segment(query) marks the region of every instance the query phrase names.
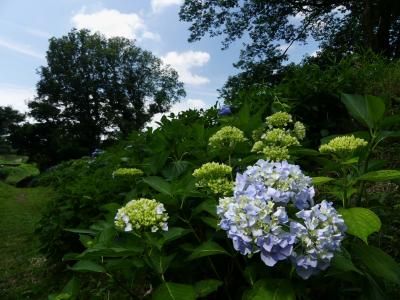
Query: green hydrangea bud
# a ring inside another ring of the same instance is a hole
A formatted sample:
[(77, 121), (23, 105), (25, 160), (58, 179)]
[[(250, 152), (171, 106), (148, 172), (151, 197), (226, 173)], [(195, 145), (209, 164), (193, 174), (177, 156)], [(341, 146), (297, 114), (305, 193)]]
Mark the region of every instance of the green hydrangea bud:
[(267, 125), (272, 128), (272, 127), (283, 128), (287, 126), (291, 123), (293, 122), (292, 116), (289, 114), (285, 112), (277, 112), (272, 115), (267, 117), (266, 120)]
[(228, 179), (232, 172), (232, 168), (226, 165), (214, 162), (204, 164), (199, 168), (194, 170), (193, 175), (197, 180), (196, 186), (210, 189), (213, 193), (223, 195), (227, 195), (232, 193), (233, 183)]
[(228, 148), (233, 149), (236, 145), (237, 144), (246, 141), (247, 139), (244, 135), (244, 133), (239, 129), (235, 127), (230, 126), (227, 126), (223, 127), (213, 135), (210, 137), (209, 141), (209, 145), (214, 148), (219, 149), (224, 149)]
[(303, 140), (305, 138), (306, 130), (304, 124), (298, 121), (296, 123), (295, 121), (293, 132), (295, 136), (296, 136), (298, 140)]
[(320, 146), (319, 151), (323, 153), (333, 154), (343, 158), (349, 157), (353, 155), (358, 151), (364, 147), (368, 145), (368, 142), (363, 139), (354, 137), (353, 135), (349, 136), (345, 136), (337, 137), (329, 141), (329, 143)]
[(139, 169), (133, 168), (119, 168), (113, 172), (113, 178), (116, 177), (132, 177), (139, 176), (143, 175), (143, 171)]
[(287, 147), (296, 146), (300, 145), (300, 144), (296, 137), (292, 136), (289, 132), (283, 129), (279, 128), (275, 128), (275, 129), (270, 130), (265, 133), (262, 138), (267, 144), (272, 144)]
[(277, 146), (265, 146), (262, 152), (268, 160), (275, 161), (275, 162), (280, 161), (288, 160), (290, 158), (289, 151), (287, 147)]
[(133, 200), (129, 202), (122, 208), (118, 209), (117, 213), (115, 217), (115, 223), (116, 227), (120, 229), (128, 232), (133, 230), (140, 231), (145, 231), (150, 229), (153, 233), (160, 229), (166, 231), (168, 230), (168, 226), (167, 221), (169, 217), (165, 210), (164, 205), (160, 203), (153, 199), (141, 198), (137, 200)]

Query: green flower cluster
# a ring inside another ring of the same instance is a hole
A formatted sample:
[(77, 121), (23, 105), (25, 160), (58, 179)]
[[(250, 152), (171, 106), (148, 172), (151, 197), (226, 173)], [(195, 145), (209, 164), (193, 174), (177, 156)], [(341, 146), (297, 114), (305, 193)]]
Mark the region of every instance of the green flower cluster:
[(289, 152), (289, 148), (301, 145), (300, 144), (300, 140), (304, 139), (305, 135), (305, 127), (303, 123), (299, 122), (294, 122), (292, 116), (285, 112), (278, 112), (266, 118), (266, 125), (267, 129), (264, 133), (258, 132), (254, 132), (254, 136), (256, 140), (255, 144), (253, 145), (252, 152), (264, 154), (267, 159), (273, 161), (282, 161), (290, 158)]
[(289, 114), (285, 112), (278, 112), (266, 118), (266, 123), (270, 129), (275, 127), (279, 128), (283, 128), (287, 126), (293, 122), (292, 116)]
[(227, 178), (231, 176), (232, 168), (226, 165), (214, 162), (209, 163), (204, 164), (199, 168), (194, 170), (193, 175), (197, 180), (196, 186), (202, 188), (206, 188), (210, 189), (213, 193), (226, 196), (232, 194), (233, 185), (232, 181)]
[(133, 230), (140, 231), (144, 231), (150, 229), (153, 233), (161, 229), (167, 232), (168, 228), (167, 221), (169, 217), (162, 203), (160, 203), (153, 199), (141, 198), (137, 200), (133, 200), (129, 202), (122, 208), (118, 209), (114, 222), (117, 228), (128, 232)]
[(218, 131), (213, 135), (210, 137), (209, 141), (209, 145), (213, 148), (221, 150), (225, 149), (229, 148), (228, 149), (232, 150), (235, 148), (236, 144), (247, 141), (247, 138), (245, 137), (243, 132), (239, 129), (235, 127), (231, 126), (224, 126)]
[(132, 177), (139, 176), (143, 175), (143, 171), (139, 169), (135, 168), (119, 168), (113, 172), (113, 177)]
[(329, 143), (320, 146), (319, 150), (321, 153), (332, 154), (342, 158), (348, 158), (356, 154), (358, 151), (367, 146), (368, 142), (363, 139), (354, 137), (353, 135), (349, 136), (345, 136), (337, 137), (329, 141)]

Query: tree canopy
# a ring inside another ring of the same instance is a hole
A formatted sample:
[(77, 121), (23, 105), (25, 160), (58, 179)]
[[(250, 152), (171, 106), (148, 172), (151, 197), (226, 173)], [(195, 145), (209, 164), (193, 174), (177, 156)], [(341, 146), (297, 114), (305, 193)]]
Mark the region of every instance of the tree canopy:
[[(37, 85), (37, 97), (29, 103), (30, 115), (39, 123), (32, 126), (50, 129), (49, 135), (54, 136), (48, 138), (46, 143), (55, 143), (55, 136), (62, 146), (67, 140), (69, 145), (79, 145), (82, 151), (78, 151), (81, 155), (87, 153), (98, 146), (102, 137), (117, 134), (127, 135), (133, 130), (140, 130), (151, 118), (154, 114), (167, 111), (171, 105), (185, 95), (183, 84), (179, 81), (177, 72), (168, 66), (163, 65), (162, 61), (151, 53), (136, 46), (134, 41), (119, 37), (107, 39), (103, 35), (96, 33), (92, 34), (87, 30), (73, 30), (66, 35), (59, 38), (51, 38), (47, 55), (47, 65), (39, 68), (38, 72), (40, 79)], [(26, 128), (29, 133), (34, 129)], [(37, 128), (33, 131), (41, 131)]]
[(237, 66), (243, 69), (252, 68), (255, 62), (267, 60), (272, 61), (281, 61), (286, 58), (287, 50), (294, 42), (306, 42), (308, 37), (312, 37), (319, 42), (322, 50), (334, 49), (338, 52), (351, 52), (357, 47), (370, 48), (389, 57), (400, 57), (400, 2), (396, 0), (291, 0), (284, 1), (274, 0), (211, 0), (207, 1), (195, 0), (185, 0), (180, 11), (180, 19), (191, 23), (190, 30), (190, 41), (200, 40), (207, 33), (211, 36), (224, 35), (223, 47), (228, 47), (233, 41), (244, 38), (245, 42)]
[(10, 132), (14, 129), (17, 125), (25, 120), (25, 116), (21, 113), (9, 106), (0, 106), (0, 153), (7, 152), (11, 151), (9, 139)]

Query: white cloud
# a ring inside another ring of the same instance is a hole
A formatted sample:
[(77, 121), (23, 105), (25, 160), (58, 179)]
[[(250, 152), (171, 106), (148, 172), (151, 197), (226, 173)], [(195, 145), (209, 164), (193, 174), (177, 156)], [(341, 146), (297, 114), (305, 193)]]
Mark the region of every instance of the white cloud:
[(174, 52), (169, 52), (161, 58), (165, 63), (172, 66), (178, 73), (182, 81), (187, 84), (195, 85), (199, 85), (204, 84), (209, 82), (209, 79), (206, 77), (194, 74), (190, 71), (194, 67), (200, 67), (206, 64), (210, 59), (209, 53), (201, 51), (189, 51), (180, 53), (173, 51)]
[(12, 106), (13, 108), (22, 112), (26, 112), (28, 108), (27, 105), (27, 101), (33, 99), (35, 92), (34, 88), (30, 88), (11, 85), (0, 85), (0, 106)]
[(31, 48), (31, 46), (23, 44), (16, 43), (12, 41), (6, 40), (0, 37), (0, 47), (3, 47), (25, 55), (40, 59), (44, 59), (44, 55), (38, 52)]
[(86, 13), (84, 8), (83, 10), (72, 17), (71, 21), (76, 28), (80, 29), (85, 28), (95, 32), (100, 32), (109, 38), (112, 37), (121, 36), (130, 39), (135, 39), (139, 40), (146, 39), (158, 40), (161, 38), (156, 34), (149, 31), (143, 19), (137, 13), (130, 13), (126, 14), (114, 9), (105, 9), (92, 13)]
[(159, 12), (168, 6), (179, 5), (183, 3), (183, 0), (151, 0), (151, 6), (153, 10), (153, 12)]
[(201, 109), (205, 109), (209, 107), (203, 100), (199, 99), (188, 99), (181, 102), (179, 102), (173, 105), (169, 111), (170, 112), (164, 113), (159, 113), (154, 115), (152, 119), (147, 125), (148, 126), (154, 128), (160, 127), (159, 126), (156, 122), (159, 122), (164, 115), (168, 115), (171, 113), (177, 114), (180, 112), (185, 111), (191, 109), (195, 109), (199, 110)]

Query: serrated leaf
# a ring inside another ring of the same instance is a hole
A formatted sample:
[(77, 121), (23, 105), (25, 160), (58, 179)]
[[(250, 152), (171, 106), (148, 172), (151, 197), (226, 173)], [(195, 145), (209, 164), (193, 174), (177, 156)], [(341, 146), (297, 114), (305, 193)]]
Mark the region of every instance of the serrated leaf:
[(206, 279), (208, 280), (203, 280), (196, 283), (194, 288), (198, 297), (204, 297), (212, 293), (218, 289), (223, 283), (222, 281), (214, 279)]
[(263, 279), (258, 281), (254, 284), (253, 288), (245, 292), (242, 299), (245, 300), (295, 300), (296, 298), (294, 291), (289, 280), (283, 279)]
[(348, 252), (341, 251), (343, 252), (336, 252), (334, 257), (331, 262), (331, 266), (333, 269), (337, 269), (344, 272), (350, 272), (350, 271), (358, 273), (358, 274), (363, 275), (363, 274), (360, 270), (355, 267), (351, 259), (351, 257)]
[(347, 227), (347, 233), (358, 237), (366, 243), (368, 243), (367, 239), (369, 235), (380, 230), (381, 226), (381, 222), (378, 216), (372, 211), (366, 208), (356, 207), (352, 208), (346, 209), (343, 208), (339, 209), (339, 212), (342, 216), (344, 220)]
[(154, 250), (149, 258), (151, 267), (159, 274), (164, 274), (165, 272), (168, 268), (173, 259), (175, 258), (176, 254), (173, 254), (168, 256), (164, 256), (159, 253), (160, 252), (155, 251)]
[(195, 300), (196, 298), (196, 292), (193, 286), (184, 284), (166, 282), (159, 285), (155, 291), (154, 291), (153, 295), (153, 299), (156, 300)]
[(192, 260), (207, 256), (216, 255), (230, 255), (227, 251), (218, 244), (215, 242), (211, 241), (207, 241), (198, 247), (194, 249), (192, 253), (188, 258), (188, 260)]
[(312, 184), (315, 185), (321, 185), (334, 180), (334, 178), (326, 177), (312, 177)]
[(68, 269), (79, 272), (92, 272), (105, 273), (106, 271), (104, 267), (92, 261), (88, 260), (81, 260), (79, 261), (71, 267)]
[(157, 191), (163, 194), (170, 196), (172, 196), (172, 188), (170, 184), (164, 179), (160, 177), (156, 176), (151, 176), (143, 179), (144, 182)]
[(378, 171), (374, 171), (366, 173), (357, 178), (357, 180), (370, 181), (385, 181), (397, 179), (400, 179), (400, 171), (398, 170), (380, 170)]
[(400, 285), (400, 266), (396, 263), (394, 259), (383, 251), (376, 247), (370, 246), (363, 244), (354, 244), (352, 247), (353, 256), (361, 260), (365, 266), (369, 269), (371, 273), (375, 275), (383, 278), (393, 283)]

